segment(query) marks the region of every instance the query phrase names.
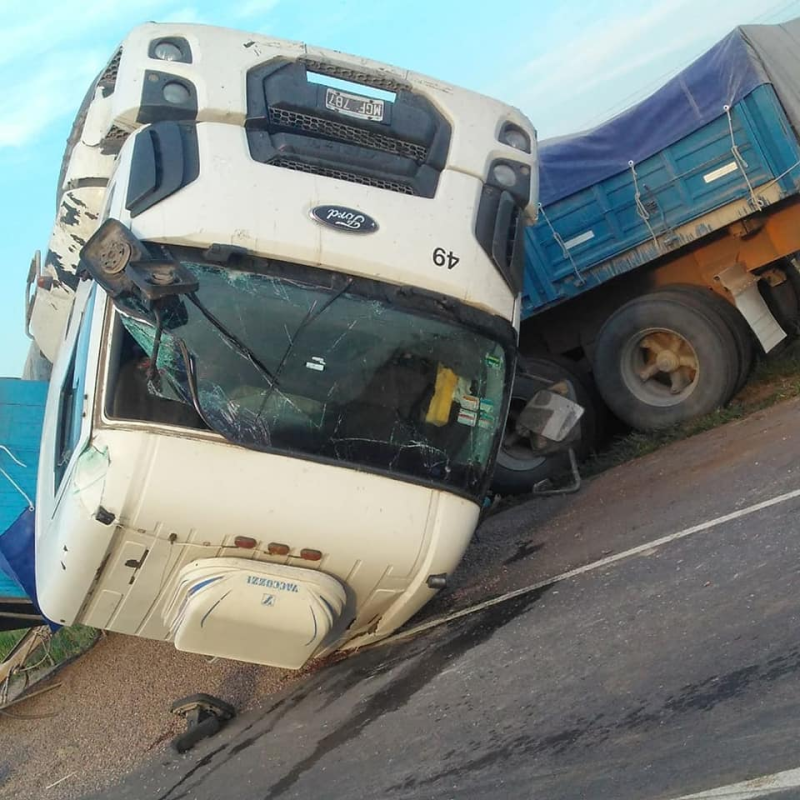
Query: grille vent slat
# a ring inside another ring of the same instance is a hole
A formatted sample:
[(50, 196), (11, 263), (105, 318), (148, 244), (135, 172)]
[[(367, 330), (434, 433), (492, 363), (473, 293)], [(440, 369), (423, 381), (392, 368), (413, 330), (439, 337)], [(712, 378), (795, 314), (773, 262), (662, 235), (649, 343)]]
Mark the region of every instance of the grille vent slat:
[(287, 158), (278, 158), (268, 163), (273, 166), (289, 169), (310, 174), (314, 174), (368, 186), (389, 190), (408, 195), (414, 195), (414, 190), (410, 186), (398, 182), (361, 175), (344, 170), (318, 166)]
[(386, 76), (380, 77), (346, 67), (334, 65), (308, 59), (301, 59), (308, 70), (325, 76), (355, 83), (390, 92), (397, 92), (409, 88), (408, 84), (395, 78)]
[(120, 149), (126, 140), (130, 136), (130, 132), (124, 130), (112, 124), (102, 141), (102, 145), (107, 148), (116, 149), (116, 150)]
[(122, 46), (116, 52), (103, 71), (98, 80), (98, 85), (102, 87), (104, 98), (113, 93), (117, 80), (119, 67), (122, 55)]
[(429, 151), (424, 146), (418, 145), (360, 129), (356, 127), (310, 115), (278, 108), (269, 108), (270, 122), (274, 125), (295, 129), (311, 134), (321, 134), (337, 140), (414, 159), (419, 163), (424, 163)]

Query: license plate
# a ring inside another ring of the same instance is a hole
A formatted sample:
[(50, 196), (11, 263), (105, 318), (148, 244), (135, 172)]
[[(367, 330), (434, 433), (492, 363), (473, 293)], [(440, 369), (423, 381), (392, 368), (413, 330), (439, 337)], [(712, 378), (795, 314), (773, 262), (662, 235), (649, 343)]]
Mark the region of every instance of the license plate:
[(365, 120), (381, 122), (384, 118), (385, 106), (385, 101), (380, 99), (364, 97), (330, 88), (327, 88), (325, 102), (327, 108), (343, 115)]

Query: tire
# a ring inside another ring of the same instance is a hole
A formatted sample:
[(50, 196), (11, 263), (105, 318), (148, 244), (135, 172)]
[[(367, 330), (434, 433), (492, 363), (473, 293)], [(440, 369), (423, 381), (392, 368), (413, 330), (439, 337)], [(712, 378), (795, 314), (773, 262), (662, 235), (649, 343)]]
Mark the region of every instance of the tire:
[(575, 448), (578, 458), (585, 458), (595, 446), (599, 420), (602, 416), (602, 403), (593, 399), (587, 376), (582, 375), (579, 368), (568, 361), (549, 356), (545, 357), (520, 357), (512, 392), (511, 407), (506, 425), (506, 435), (498, 455), (493, 476), (492, 489), (501, 494), (520, 494), (530, 492), (536, 483), (561, 474), (569, 468), (569, 457), (567, 452), (538, 456), (521, 442), (507, 448), (505, 442), (509, 431), (513, 428), (517, 415), (537, 391), (560, 381), (567, 381), (573, 389), (577, 401), (585, 410), (580, 422), (580, 439)]
[(798, 319), (800, 315), (800, 304), (795, 284), (796, 280), (790, 277), (788, 270), (793, 268), (790, 264), (787, 268), (787, 280), (773, 287), (764, 280), (759, 281), (759, 290), (773, 316), (787, 334), (789, 339), (796, 337), (798, 329)]
[(716, 312), (725, 323), (733, 337), (739, 361), (739, 368), (733, 394), (737, 394), (745, 385), (754, 364), (756, 351), (754, 336), (747, 322), (735, 306), (725, 300), (713, 290), (694, 285), (684, 284), (672, 284), (657, 290), (661, 292), (679, 293), (687, 296), (691, 296), (706, 304), (709, 309)]
[(724, 406), (733, 394), (740, 372), (739, 358), (733, 335), (720, 315), (705, 302), (685, 293), (662, 290), (639, 297), (620, 307), (604, 324), (598, 335), (594, 357), (594, 375), (600, 394), (613, 412), (625, 423), (638, 430), (655, 430), (665, 428)]

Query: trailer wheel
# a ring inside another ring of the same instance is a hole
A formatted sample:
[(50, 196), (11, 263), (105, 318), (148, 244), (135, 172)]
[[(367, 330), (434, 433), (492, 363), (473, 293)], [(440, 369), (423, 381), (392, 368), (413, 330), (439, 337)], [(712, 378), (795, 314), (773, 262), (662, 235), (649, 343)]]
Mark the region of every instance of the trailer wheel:
[(733, 394), (738, 393), (744, 386), (748, 378), (755, 359), (755, 349), (754, 338), (748, 323), (734, 305), (725, 300), (712, 290), (689, 284), (674, 284), (663, 287), (659, 292), (677, 293), (696, 298), (700, 302), (704, 303), (708, 309), (717, 313), (726, 325), (734, 340), (739, 361), (739, 368)]
[(545, 455), (536, 454), (529, 439), (515, 435), (515, 425), (519, 414), (536, 392), (561, 381), (567, 381), (575, 393), (576, 400), (586, 409), (580, 423), (580, 439), (575, 448), (578, 457), (585, 457), (594, 448), (602, 402), (592, 398), (591, 387), (586, 384), (589, 378), (581, 375), (579, 368), (566, 360), (549, 357), (528, 357), (520, 356), (511, 396), (511, 404), (503, 441), (496, 462), (492, 484), (493, 491), (503, 494), (519, 494), (530, 492), (536, 483), (562, 474), (569, 469), (569, 458), (567, 452)]
[(658, 291), (635, 299), (619, 308), (606, 322), (598, 334), (594, 359), (594, 376), (603, 399), (622, 421), (639, 430), (662, 429), (712, 411), (728, 402), (735, 388), (740, 370), (739, 358), (733, 336), (720, 315), (704, 302), (682, 293)]

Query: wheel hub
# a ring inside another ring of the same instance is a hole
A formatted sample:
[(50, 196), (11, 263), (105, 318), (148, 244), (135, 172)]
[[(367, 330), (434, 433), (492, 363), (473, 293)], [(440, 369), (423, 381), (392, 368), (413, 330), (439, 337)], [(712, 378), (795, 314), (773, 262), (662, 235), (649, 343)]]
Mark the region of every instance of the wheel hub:
[(663, 350), (656, 355), (656, 365), (660, 371), (669, 373), (674, 371), (679, 368), (680, 365), (679, 360), (676, 354), (668, 350)]
[(632, 343), (625, 361), (632, 374), (638, 377), (640, 386), (646, 394), (643, 398), (658, 404), (671, 404), (666, 398), (682, 395), (693, 388), (698, 376), (699, 366), (697, 356), (690, 342), (675, 331), (664, 329), (651, 329)]

